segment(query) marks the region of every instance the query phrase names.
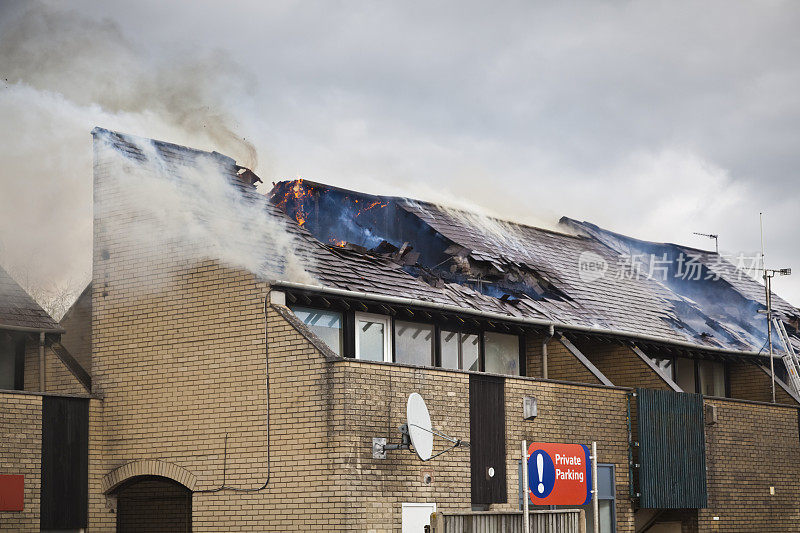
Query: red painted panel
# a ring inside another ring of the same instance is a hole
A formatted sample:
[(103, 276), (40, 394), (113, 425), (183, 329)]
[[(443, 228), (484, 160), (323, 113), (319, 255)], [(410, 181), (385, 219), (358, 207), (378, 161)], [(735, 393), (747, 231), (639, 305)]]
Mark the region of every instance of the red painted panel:
[(24, 475), (0, 475), (0, 511), (23, 511), (24, 507)]
[(576, 444), (544, 443), (530, 443), (527, 462), (529, 478), (529, 495), (533, 505), (587, 505), (591, 500), (592, 481), (591, 476), (590, 453), (587, 446)]

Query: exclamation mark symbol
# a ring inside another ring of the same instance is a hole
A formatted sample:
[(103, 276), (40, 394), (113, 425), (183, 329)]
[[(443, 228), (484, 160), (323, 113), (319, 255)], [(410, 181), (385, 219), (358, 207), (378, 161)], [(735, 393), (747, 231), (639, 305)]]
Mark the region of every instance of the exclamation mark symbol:
[(537, 487), (538, 491), (540, 494), (544, 492), (543, 475), (543, 467), (544, 465), (543, 456), (541, 453), (537, 455), (537, 464), (538, 478), (540, 481)]

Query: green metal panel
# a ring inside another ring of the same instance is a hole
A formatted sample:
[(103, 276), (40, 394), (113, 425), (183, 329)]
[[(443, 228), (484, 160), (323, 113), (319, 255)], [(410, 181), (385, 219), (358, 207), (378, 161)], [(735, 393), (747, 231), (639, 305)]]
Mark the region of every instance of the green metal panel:
[(702, 395), (650, 389), (637, 389), (637, 417), (639, 448), (639, 487), (640, 497), (639, 506), (643, 508), (706, 508), (707, 502), (703, 400)]

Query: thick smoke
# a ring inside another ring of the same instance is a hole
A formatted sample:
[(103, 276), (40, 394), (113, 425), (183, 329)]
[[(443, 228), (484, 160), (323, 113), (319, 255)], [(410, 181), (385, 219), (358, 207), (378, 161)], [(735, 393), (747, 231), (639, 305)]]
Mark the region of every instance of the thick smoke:
[(147, 137), (160, 138), (208, 150), (217, 150), (235, 158), (239, 164), (253, 168), (257, 163), (255, 149), (237, 129), (237, 125), (228, 110), (230, 101), (250, 98), (253, 77), (221, 54), (185, 54), (161, 50), (151, 50), (126, 36), (114, 22), (91, 19), (62, 7), (39, 2), (5, 3), (0, 8), (0, 121), (5, 125), (0, 132), (0, 263), (47, 307), (52, 299), (64, 300), (64, 291), (76, 296), (91, 278), (92, 214), (92, 159), (90, 130), (96, 125)]
[(121, 273), (127, 280), (145, 290), (158, 291), (169, 288), (170, 280), (150, 272), (166, 261), (168, 267), (177, 263), (191, 268), (199, 261), (209, 259), (218, 260), (227, 265), (245, 269), (265, 279), (283, 279), (312, 284), (315, 280), (306, 270), (314, 261), (307, 253), (300, 258), (296, 238), (286, 229), (286, 219), (275, 216), (267, 207), (267, 199), (261, 194), (244, 192), (237, 184), (230, 161), (217, 155), (194, 152), (181, 163), (163, 158), (162, 153), (150, 140), (126, 137), (143, 156), (143, 160), (131, 158), (119, 149), (106, 133), (99, 132), (96, 156), (104, 167), (94, 206), (95, 212), (101, 222), (100, 230), (128, 257), (118, 262), (123, 270), (130, 264), (130, 270)]

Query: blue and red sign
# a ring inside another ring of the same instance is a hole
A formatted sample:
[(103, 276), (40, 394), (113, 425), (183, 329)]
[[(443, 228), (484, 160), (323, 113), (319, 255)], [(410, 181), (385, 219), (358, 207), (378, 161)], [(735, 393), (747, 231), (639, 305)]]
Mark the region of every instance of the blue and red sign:
[(539, 443), (531, 443), (528, 449), (528, 457), (527, 461), (529, 493), (531, 501), (534, 505), (587, 505), (591, 500), (592, 481), (591, 476), (590, 452), (588, 446), (576, 444)]

